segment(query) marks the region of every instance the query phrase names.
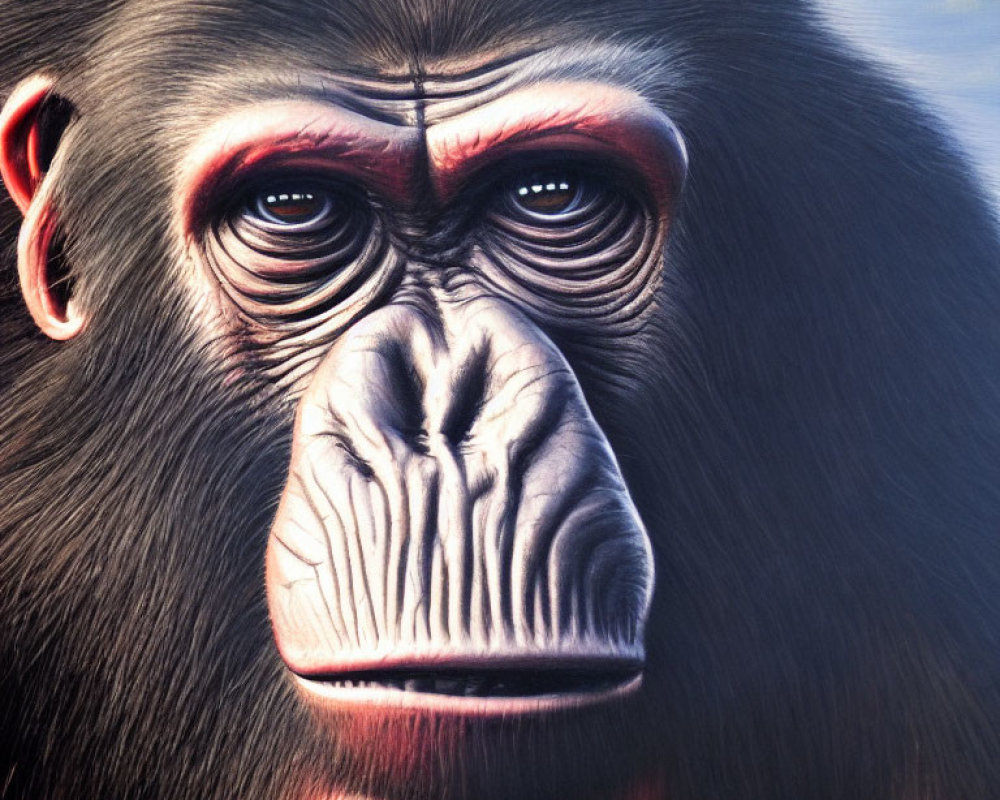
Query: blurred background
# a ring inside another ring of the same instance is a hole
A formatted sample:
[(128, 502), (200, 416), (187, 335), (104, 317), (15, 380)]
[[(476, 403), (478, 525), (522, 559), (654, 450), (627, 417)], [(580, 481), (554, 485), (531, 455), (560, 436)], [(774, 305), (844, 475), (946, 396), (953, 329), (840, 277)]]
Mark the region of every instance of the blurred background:
[(862, 49), (892, 66), (896, 73), (918, 89), (938, 111), (978, 166), (1000, 209), (1000, 0), (813, 0), (833, 25)]

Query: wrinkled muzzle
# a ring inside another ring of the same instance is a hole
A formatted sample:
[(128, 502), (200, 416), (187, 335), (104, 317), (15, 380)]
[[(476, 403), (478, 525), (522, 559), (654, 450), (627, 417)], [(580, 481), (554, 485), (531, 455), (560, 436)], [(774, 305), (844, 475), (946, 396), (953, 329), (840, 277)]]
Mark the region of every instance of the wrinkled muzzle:
[[(496, 670), (569, 669), (642, 669), (644, 625), (652, 593), (653, 569), (649, 544), (608, 442), (587, 407), (580, 386), (561, 353), (541, 331), (505, 302), (482, 298), (425, 309), (399, 303), (372, 313), (339, 339), (316, 370), (298, 408), (289, 473), (268, 546), (267, 587), (274, 631), (283, 660), (296, 675), (343, 686), (391, 683), (396, 689), (481, 693), (488, 672), (499, 690), (519, 694), (515, 681), (496, 680)], [(461, 686), (439, 680), (445, 674), (467, 676)], [(471, 690), (467, 675), (481, 676)]]

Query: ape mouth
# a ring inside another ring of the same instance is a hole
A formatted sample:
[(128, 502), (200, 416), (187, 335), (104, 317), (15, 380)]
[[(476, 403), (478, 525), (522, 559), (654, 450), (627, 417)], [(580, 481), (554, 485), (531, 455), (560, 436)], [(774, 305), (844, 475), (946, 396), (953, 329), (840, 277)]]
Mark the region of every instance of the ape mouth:
[(634, 663), (609, 663), (609, 664), (479, 667), (437, 665), (363, 670), (313, 675), (297, 675), (301, 687), (309, 694), (332, 703), (362, 703), (366, 705), (478, 714), (535, 712), (593, 705), (624, 697), (638, 689), (642, 680), (642, 665)]
[(557, 670), (537, 671), (485, 670), (445, 670), (375, 671), (355, 673), (349, 676), (311, 677), (306, 680), (318, 681), (336, 689), (378, 689), (462, 697), (524, 697), (601, 692), (618, 687), (634, 679), (640, 673), (633, 671)]

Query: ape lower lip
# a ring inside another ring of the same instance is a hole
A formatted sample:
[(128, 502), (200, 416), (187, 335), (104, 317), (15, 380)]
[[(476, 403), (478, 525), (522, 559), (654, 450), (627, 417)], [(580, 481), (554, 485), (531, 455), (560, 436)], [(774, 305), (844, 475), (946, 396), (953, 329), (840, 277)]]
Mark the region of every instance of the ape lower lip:
[(302, 690), (324, 705), (362, 705), (389, 708), (424, 710), (480, 715), (542, 712), (598, 704), (624, 697), (638, 689), (642, 680), (642, 672), (636, 669), (625, 670), (562, 669), (554, 670), (435, 670), (377, 670), (323, 676), (297, 677)]

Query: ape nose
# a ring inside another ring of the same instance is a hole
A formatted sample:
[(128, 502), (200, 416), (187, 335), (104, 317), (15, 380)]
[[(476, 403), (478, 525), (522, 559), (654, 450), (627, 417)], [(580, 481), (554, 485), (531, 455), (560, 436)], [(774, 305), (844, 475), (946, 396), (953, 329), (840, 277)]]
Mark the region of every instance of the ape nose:
[(408, 308), (381, 311), (341, 344), (331, 366), (336, 377), (326, 387), (330, 392), (328, 399), (331, 408), (345, 408), (342, 398), (332, 396), (339, 382), (353, 376), (363, 378), (355, 384), (354, 394), (364, 407), (354, 419), (358, 421), (365, 417), (398, 447), (404, 446), (420, 456), (441, 448), (453, 449), (467, 443), (487, 401), (487, 392), (496, 389), (496, 380), (488, 383), (489, 361), (496, 351), (496, 344), (487, 333), (471, 339), (454, 320), (445, 321)]
[[(317, 388), (326, 393), (325, 404), (332, 409), (348, 407), (341, 393), (341, 382), (353, 385), (352, 396), (363, 407), (353, 411), (355, 423), (376, 427), (397, 446), (405, 445), (420, 455), (443, 448), (465, 457), (480, 449), (500, 446), (515, 459), (538, 438), (540, 429), (564, 412), (576, 382), (558, 352), (531, 325), (510, 310), (482, 301), (474, 307), (464, 306), (435, 319), (411, 308), (385, 310), (343, 343), (328, 365), (335, 377), (327, 382), (320, 376)], [(466, 466), (473, 466), (468, 458), (462, 458)]]
[(637, 665), (643, 658), (642, 633), (652, 588), (652, 562), (648, 543), (607, 440), (589, 412), (581, 390), (562, 355), (537, 327), (503, 301), (482, 298), (425, 309), (398, 303), (371, 314), (338, 341), (316, 371), (298, 409), (289, 477), (272, 532), (268, 558), (269, 600), (279, 649), (291, 669), (302, 676), (333, 676), (393, 668), (411, 672), (432, 662), (449, 670), (559, 662)]
[[(477, 466), (495, 467), (499, 457), (517, 467), (564, 418), (590, 418), (570, 368), (550, 341), (518, 312), (498, 301), (483, 299), (450, 306), (439, 306), (433, 313), (408, 304), (386, 308), (365, 319), (340, 341), (317, 372), (300, 410), (306, 435), (316, 435), (332, 425), (341, 447), (362, 471), (390, 459), (427, 455), (460, 460), (467, 482), (476, 483)], [(562, 435), (577, 436), (567, 429)]]

